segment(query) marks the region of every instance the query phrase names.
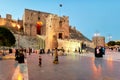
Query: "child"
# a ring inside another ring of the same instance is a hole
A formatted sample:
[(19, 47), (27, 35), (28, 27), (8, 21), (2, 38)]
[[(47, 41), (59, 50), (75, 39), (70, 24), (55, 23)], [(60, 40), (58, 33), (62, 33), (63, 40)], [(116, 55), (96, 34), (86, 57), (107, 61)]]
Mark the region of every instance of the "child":
[(39, 57), (39, 64), (40, 68), (42, 64), (42, 59), (40, 55)]

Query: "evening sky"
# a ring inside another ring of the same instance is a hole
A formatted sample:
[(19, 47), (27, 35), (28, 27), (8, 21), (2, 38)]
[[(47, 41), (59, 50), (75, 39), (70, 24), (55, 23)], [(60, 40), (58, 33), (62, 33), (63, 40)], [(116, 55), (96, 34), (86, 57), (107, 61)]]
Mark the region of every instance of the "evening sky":
[[(111, 36), (111, 39), (109, 40), (120, 40), (120, 4), (120, 0), (0, 0), (0, 13), (1, 17), (5, 17), (7, 13), (8, 14), (11, 14), (13, 19), (22, 19), (23, 14), (25, 9), (30, 9), (45, 12), (56, 14), (60, 16), (66, 15), (64, 16), (69, 16), (69, 24), (74, 27), (82, 33), (88, 38), (91, 40), (95, 33), (99, 33), (101, 37), (102, 36), (104, 36), (106, 38), (106, 42), (108, 42), (108, 37)], [(62, 4), (62, 7), (58, 6), (61, 4)]]

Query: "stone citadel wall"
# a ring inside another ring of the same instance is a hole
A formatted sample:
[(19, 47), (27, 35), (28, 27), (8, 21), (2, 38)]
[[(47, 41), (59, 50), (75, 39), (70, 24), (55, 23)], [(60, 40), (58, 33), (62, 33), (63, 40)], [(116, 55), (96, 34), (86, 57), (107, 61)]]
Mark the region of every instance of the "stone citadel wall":
[[(53, 44), (54, 39), (52, 38), (56, 37), (58, 42), (58, 48), (59, 48), (63, 47), (66, 51), (70, 50), (73, 51), (79, 47), (81, 47), (81, 42), (84, 40), (81, 40), (71, 39), (70, 34), (71, 34), (70, 32), (69, 17), (67, 16), (63, 16), (61, 17), (57, 15), (49, 13), (43, 12), (27, 9), (25, 9), (23, 16), (23, 20), (13, 20), (11, 15), (10, 14), (6, 15), (6, 18), (0, 18), (0, 25), (6, 25), (8, 27), (9, 25), (11, 29), (16, 29), (13, 31), (18, 31), (17, 25), (20, 25), (22, 31), (24, 35), (34, 37), (38, 35), (40, 36), (44, 36), (45, 37), (42, 42), (46, 42), (44, 43), (43, 43), (36, 41), (36, 46), (38, 46), (42, 44), (44, 44), (46, 45), (42, 47), (46, 49), (46, 50), (48, 49), (52, 49), (57, 44)], [(38, 22), (42, 22), (41, 26), (40, 24), (40, 29), (38, 29), (36, 25), (37, 25)], [(88, 46), (92, 46), (93, 44), (90, 42), (85, 41), (85, 42)], [(37, 32), (38, 30), (39, 32), (39, 33)], [(25, 47), (25, 46), (26, 45), (22, 46)], [(39, 46), (38, 48), (40, 48)]]

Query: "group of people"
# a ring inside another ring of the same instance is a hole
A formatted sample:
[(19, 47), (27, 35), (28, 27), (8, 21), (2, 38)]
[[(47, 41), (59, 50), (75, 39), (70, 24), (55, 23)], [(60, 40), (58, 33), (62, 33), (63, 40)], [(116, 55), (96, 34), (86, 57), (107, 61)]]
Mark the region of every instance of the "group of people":
[(95, 49), (95, 57), (103, 57), (104, 54), (105, 56), (105, 48), (100, 46), (97, 46)]
[[(58, 51), (57, 53), (58, 49), (56, 47), (54, 50), (54, 58), (53, 62), (54, 64), (58, 64), (59, 63), (58, 58)], [(39, 52), (40, 56), (39, 54), (39, 65), (41, 68), (42, 64), (42, 61), (41, 52)], [(49, 48), (47, 54), (51, 53), (50, 52), (50, 49)], [(52, 52), (52, 54), (53, 54), (53, 53)]]
[(39, 52), (39, 54), (45, 54), (45, 50), (41, 48)]
[[(17, 63), (25, 63), (26, 52), (27, 54), (26, 50), (21, 48), (22, 49), (16, 49), (15, 52), (15, 60), (19, 62)], [(54, 50), (54, 58), (53, 62), (54, 64), (58, 64), (59, 63), (58, 58), (58, 49), (56, 47)], [(42, 64), (42, 59), (41, 54), (45, 53), (44, 52), (44, 50), (42, 49), (40, 49), (39, 55), (40, 53), (39, 58), (39, 66), (43, 65)], [(29, 53), (31, 53), (31, 50), (29, 50)], [(63, 52), (64, 52), (64, 51), (63, 50)]]

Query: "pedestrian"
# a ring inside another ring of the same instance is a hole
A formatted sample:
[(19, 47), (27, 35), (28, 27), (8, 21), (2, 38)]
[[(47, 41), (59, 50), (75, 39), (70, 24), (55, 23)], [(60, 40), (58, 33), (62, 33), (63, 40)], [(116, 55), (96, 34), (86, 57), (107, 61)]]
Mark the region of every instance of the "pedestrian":
[(29, 54), (30, 56), (32, 52), (32, 48), (29, 48)]
[(10, 48), (9, 50), (9, 54), (11, 54), (12, 53), (12, 49)]
[(101, 45), (99, 48), (99, 57), (103, 57), (104, 52), (103, 51)]
[(42, 49), (40, 47), (39, 54), (42, 54)]
[(53, 63), (56, 64), (60, 63), (59, 62), (58, 59), (58, 55), (57, 48), (55, 48), (54, 59)]
[(40, 68), (42, 64), (42, 59), (40, 55), (39, 57), (39, 64)]
[(105, 54), (105, 48), (103, 47), (101, 47), (101, 51), (104, 56)]
[(48, 49), (47, 54), (50, 54), (50, 49)]
[(20, 50), (18, 61), (18, 63), (25, 63), (24, 59), (25, 57), (22, 50)]
[(51, 53), (53, 57), (53, 48), (51, 52)]
[(19, 57), (19, 53), (18, 49), (16, 49), (15, 56), (15, 60), (18, 61)]
[(95, 57), (99, 57), (99, 47), (96, 47), (95, 50)]
[(80, 46), (78, 50), (79, 54), (81, 54), (81, 51)]

